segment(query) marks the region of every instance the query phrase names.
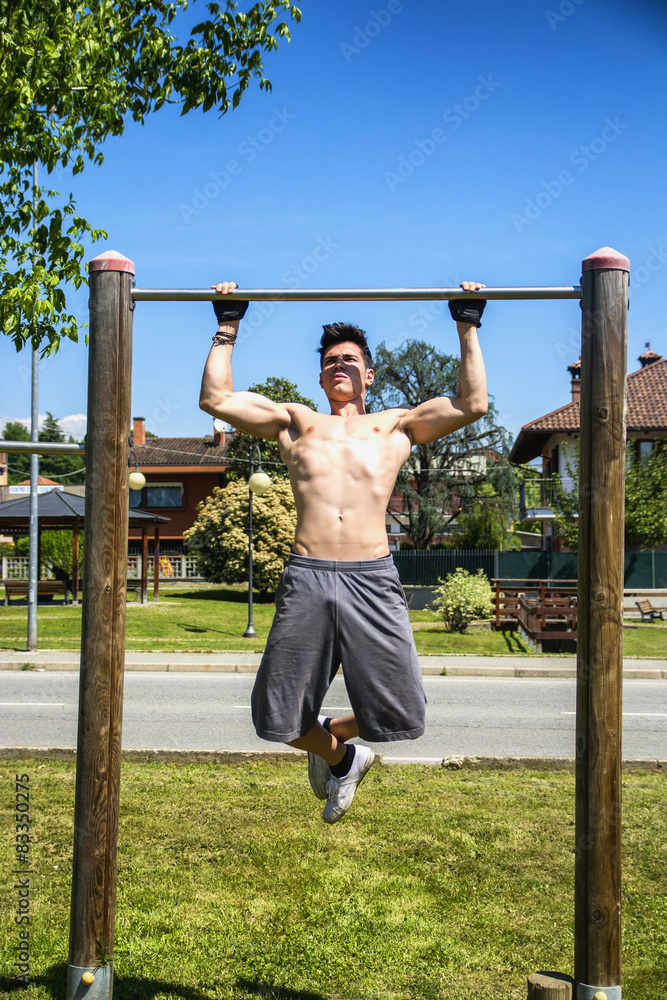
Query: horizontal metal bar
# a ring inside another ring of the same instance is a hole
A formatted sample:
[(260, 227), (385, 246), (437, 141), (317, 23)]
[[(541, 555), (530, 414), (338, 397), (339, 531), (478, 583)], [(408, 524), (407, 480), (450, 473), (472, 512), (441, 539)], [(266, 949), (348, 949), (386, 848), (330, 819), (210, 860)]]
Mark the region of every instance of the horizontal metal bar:
[(395, 301), (442, 300), (470, 298), (482, 298), (486, 300), (551, 299), (581, 299), (581, 286), (484, 288), (477, 292), (467, 292), (459, 288), (399, 288), (377, 289), (369, 288), (349, 289), (241, 289), (223, 296), (212, 289), (136, 288), (132, 289), (132, 298), (136, 301), (212, 301), (217, 299), (256, 301)]
[(0, 440), (0, 453), (27, 454), (83, 454), (85, 451), (85, 445), (76, 443), (56, 442), (8, 441)]

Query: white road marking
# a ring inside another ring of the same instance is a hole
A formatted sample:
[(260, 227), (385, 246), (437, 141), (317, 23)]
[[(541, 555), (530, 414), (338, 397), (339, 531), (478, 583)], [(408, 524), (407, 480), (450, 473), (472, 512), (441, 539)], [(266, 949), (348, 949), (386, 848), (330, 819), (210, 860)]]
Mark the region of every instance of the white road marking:
[(0, 702), (0, 707), (27, 707), (38, 706), (42, 707), (46, 706), (59, 707), (64, 707), (67, 703), (36, 702), (29, 703)]
[[(659, 713), (637, 712), (622, 712), (623, 717), (629, 716), (640, 717), (667, 717), (667, 713)], [(562, 711), (561, 714), (566, 715), (574, 715), (577, 713), (573, 711)]]

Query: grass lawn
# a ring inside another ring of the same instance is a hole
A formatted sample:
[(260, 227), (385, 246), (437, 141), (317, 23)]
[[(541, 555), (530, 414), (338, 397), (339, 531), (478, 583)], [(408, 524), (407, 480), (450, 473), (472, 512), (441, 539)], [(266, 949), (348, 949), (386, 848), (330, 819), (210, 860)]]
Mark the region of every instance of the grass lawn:
[[(127, 606), (126, 648), (133, 651), (206, 652), (233, 650), (262, 651), (274, 614), (274, 603), (262, 601), (255, 594), (253, 616), (257, 638), (250, 640), (242, 638), (247, 625), (247, 588), (199, 584), (186, 587), (161, 585), (159, 602), (145, 605), (130, 602)], [(422, 654), (535, 655), (515, 632), (473, 631), (466, 634), (445, 633), (431, 612), (422, 610), (410, 612), (418, 652)], [(38, 649), (78, 649), (80, 644), (81, 607), (64, 606), (59, 600), (38, 607)], [(667, 657), (667, 621), (644, 626), (632, 621), (624, 631), (624, 651), (626, 656)], [(7, 608), (0, 606), (0, 649), (25, 649), (27, 621), (26, 603), (15, 602)]]
[[(122, 777), (115, 957), (115, 1000), (250, 1000), (259, 996), (281, 1000), (409, 1000), (525, 1000), (527, 975), (544, 968), (572, 974), (573, 934), (574, 777), (570, 774), (526, 772), (452, 772), (429, 766), (374, 766), (347, 817), (334, 827), (325, 826), (308, 784), (303, 761), (233, 765), (123, 764)], [(17, 894), (10, 874), (2, 880), (0, 922), (0, 996), (41, 1000), (64, 1000), (68, 943), (74, 784), (74, 765), (29, 760), (0, 763), (2, 830), (12, 832), (15, 773), (29, 774), (32, 828), (30, 863), (30, 986), (20, 991), (14, 987), (12, 965), (19, 932), (13, 918)], [(644, 1000), (661, 995), (667, 978), (667, 785), (659, 773), (624, 774), (623, 1000)], [(12, 836), (0, 839), (2, 870), (9, 874), (15, 867)]]

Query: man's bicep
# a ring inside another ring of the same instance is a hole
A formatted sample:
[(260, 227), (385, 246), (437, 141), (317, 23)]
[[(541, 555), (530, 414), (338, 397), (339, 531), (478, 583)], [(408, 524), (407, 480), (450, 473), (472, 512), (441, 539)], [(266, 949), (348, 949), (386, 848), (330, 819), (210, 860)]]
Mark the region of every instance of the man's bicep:
[(216, 415), (224, 419), (238, 430), (260, 437), (276, 439), (281, 431), (290, 425), (292, 416), (286, 404), (276, 402), (258, 393), (244, 391), (232, 393), (216, 407)]
[(463, 409), (457, 405), (458, 400), (453, 397), (440, 397), (427, 401), (409, 410), (401, 420), (401, 428), (410, 438), (413, 444), (421, 444), (433, 442), (457, 430), (471, 422), (469, 415), (465, 413)]

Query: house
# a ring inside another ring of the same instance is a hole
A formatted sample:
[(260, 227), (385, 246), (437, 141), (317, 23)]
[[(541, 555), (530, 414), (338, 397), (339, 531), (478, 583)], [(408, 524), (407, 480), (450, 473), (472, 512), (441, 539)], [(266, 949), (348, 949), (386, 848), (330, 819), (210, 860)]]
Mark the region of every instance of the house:
[[(211, 437), (146, 437), (144, 417), (134, 417), (130, 459), (133, 471), (136, 466), (146, 479), (146, 485), (140, 490), (130, 490), (130, 508), (168, 517), (170, 522), (161, 531), (160, 555), (164, 558), (167, 575), (171, 575), (166, 565), (169, 556), (179, 557), (183, 568), (173, 571), (176, 576), (196, 576), (195, 557), (186, 558), (183, 538), (184, 532), (196, 521), (198, 504), (209, 496), (215, 487), (223, 485), (223, 474), (227, 466), (225, 455), (227, 444), (224, 431), (214, 429)], [(129, 555), (137, 555), (140, 550), (141, 529), (129, 529)]]
[[(509, 459), (518, 464), (524, 464), (541, 457), (542, 461), (541, 477), (526, 481), (521, 488), (520, 513), (522, 521), (542, 521), (542, 550), (559, 550), (558, 540), (553, 540), (552, 523), (555, 515), (551, 507), (553, 492), (553, 475), (559, 474), (566, 489), (574, 489), (571, 471), (577, 453), (580, 423), (580, 360), (567, 367), (571, 377), (571, 401), (564, 406), (523, 426), (512, 448)], [(627, 440), (633, 443), (636, 459), (640, 460), (651, 453), (657, 442), (667, 439), (667, 359), (652, 351), (647, 343), (647, 349), (638, 359), (641, 367), (627, 376), (627, 401), (626, 430)]]

